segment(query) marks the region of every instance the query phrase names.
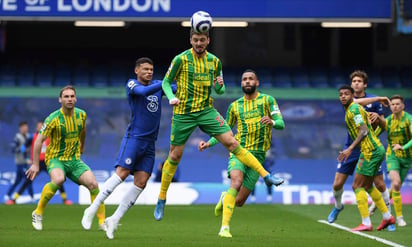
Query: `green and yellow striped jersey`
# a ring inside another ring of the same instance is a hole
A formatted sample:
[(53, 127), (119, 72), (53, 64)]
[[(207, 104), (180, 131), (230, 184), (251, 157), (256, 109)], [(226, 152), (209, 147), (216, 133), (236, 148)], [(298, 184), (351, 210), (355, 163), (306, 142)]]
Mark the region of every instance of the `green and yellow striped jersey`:
[(50, 143), (46, 149), (45, 160), (47, 165), (50, 159), (54, 159), (56, 158), (62, 161), (79, 160), (80, 158), (80, 135), (85, 126), (86, 116), (86, 111), (75, 107), (73, 116), (66, 116), (61, 109), (57, 110), (49, 115), (46, 119), (40, 133), (41, 134), (50, 138)]
[(176, 97), (180, 100), (180, 104), (174, 107), (173, 112), (175, 114), (184, 114), (201, 111), (205, 109), (213, 106), (213, 100), (210, 96), (214, 78), (222, 75), (222, 65), (220, 60), (214, 55), (208, 52), (201, 58), (196, 57), (192, 48), (191, 48), (176, 56), (173, 60), (165, 76), (164, 80), (166, 80), (170, 83), (176, 79), (177, 88)]
[(405, 158), (412, 159), (412, 148), (404, 150), (400, 150), (394, 151), (392, 149), (392, 144), (399, 144), (402, 146), (409, 142), (412, 138), (412, 115), (408, 113), (403, 111), (400, 119), (395, 119), (392, 114), (388, 116), (385, 120), (386, 120), (386, 126), (388, 145), (386, 153), (389, 155), (395, 153), (395, 156), (399, 158)]
[(260, 93), (258, 95), (254, 100), (248, 100), (242, 97), (231, 103), (227, 111), (226, 120), (230, 127), (233, 128), (237, 123), (237, 132), (235, 136), (236, 140), (245, 148), (250, 151), (260, 151), (265, 152), (270, 149), (272, 130), (272, 125), (265, 125), (260, 123), (261, 117), (275, 115), (282, 117), (276, 100), (272, 96)]
[(362, 124), (366, 124), (368, 131), (367, 136), (361, 141), (360, 145), (360, 149), (363, 154), (366, 158), (371, 156), (373, 151), (382, 145), (380, 141), (376, 135), (369, 121), (369, 115), (367, 111), (360, 105), (354, 102), (352, 102), (347, 108), (345, 112), (345, 121), (350, 137), (354, 140), (356, 139), (359, 133), (359, 128)]

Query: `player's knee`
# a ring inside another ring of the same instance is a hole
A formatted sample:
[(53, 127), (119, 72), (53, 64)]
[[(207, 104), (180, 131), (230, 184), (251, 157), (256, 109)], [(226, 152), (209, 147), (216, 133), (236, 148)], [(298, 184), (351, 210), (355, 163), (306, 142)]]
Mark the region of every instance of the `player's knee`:
[(98, 184), (96, 180), (92, 180), (92, 181), (88, 183), (87, 188), (91, 191), (98, 188)]
[(393, 180), (392, 185), (393, 190), (398, 191), (400, 191), (401, 187), (401, 182), (399, 181), (394, 181)]

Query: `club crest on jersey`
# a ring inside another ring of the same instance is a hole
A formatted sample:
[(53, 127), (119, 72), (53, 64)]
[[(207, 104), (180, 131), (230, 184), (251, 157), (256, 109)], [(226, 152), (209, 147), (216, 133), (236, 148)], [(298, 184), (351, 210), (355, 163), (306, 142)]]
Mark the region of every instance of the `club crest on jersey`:
[(132, 159), (130, 158), (126, 158), (125, 160), (125, 164), (130, 165), (132, 163)]
[(158, 97), (154, 95), (150, 95), (145, 98), (149, 101), (147, 105), (147, 107), (148, 111), (152, 112), (156, 112), (157, 111), (159, 106)]

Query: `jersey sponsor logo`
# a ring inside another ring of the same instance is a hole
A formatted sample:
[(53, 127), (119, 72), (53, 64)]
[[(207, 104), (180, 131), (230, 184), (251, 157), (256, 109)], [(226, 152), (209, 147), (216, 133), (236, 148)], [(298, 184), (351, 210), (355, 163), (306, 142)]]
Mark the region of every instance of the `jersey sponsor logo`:
[(130, 165), (132, 163), (132, 159), (130, 158), (126, 158), (125, 160), (125, 164)]
[(361, 115), (359, 114), (357, 115), (355, 115), (353, 119), (354, 119), (354, 121), (357, 126), (363, 123), (363, 119)]
[(278, 105), (273, 105), (273, 112), (272, 110), (271, 115), (280, 114), (281, 113), (279, 108)]
[(158, 110), (159, 106), (159, 101), (157, 96), (153, 95), (150, 95), (145, 98), (150, 102), (148, 102), (147, 107), (148, 111), (152, 112), (156, 112)]

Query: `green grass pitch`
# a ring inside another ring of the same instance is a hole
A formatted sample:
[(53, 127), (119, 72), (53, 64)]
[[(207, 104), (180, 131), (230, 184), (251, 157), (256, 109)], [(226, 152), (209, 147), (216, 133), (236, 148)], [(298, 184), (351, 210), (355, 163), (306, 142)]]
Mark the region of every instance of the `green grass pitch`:
[[(153, 215), (154, 205), (137, 205), (131, 208), (122, 220), (113, 240), (106, 239), (104, 232), (98, 230), (96, 217), (91, 231), (83, 230), (80, 223), (85, 206), (79, 205), (68, 206), (52, 204), (47, 207), (44, 215), (43, 226), (43, 231), (35, 231), (31, 225), (31, 213), (36, 205), (0, 205), (0, 247), (19, 246), (41, 247), (52, 246), (75, 247), (98, 246), (128, 246), (151, 247), (162, 246), (173, 247), (194, 246), (198, 247), (231, 246), (241, 247), (266, 246), (346, 246), (375, 246), (388, 246), (382, 243), (339, 229), (317, 222), (321, 219), (325, 220), (333, 205), (292, 205), (264, 204), (254, 205), (248, 204), (241, 208), (236, 208), (231, 225), (232, 239), (220, 239), (217, 234), (220, 228), (221, 218), (216, 218), (213, 213), (214, 205), (199, 205), (183, 206), (167, 205), (165, 211), (165, 218), (160, 222), (155, 221)], [(405, 218), (409, 225), (403, 228), (397, 227), (396, 232), (375, 231), (367, 233), (405, 246), (412, 245), (412, 205), (404, 205), (403, 209)], [(356, 226), (361, 222), (356, 206), (348, 204), (335, 223), (351, 228)], [(380, 212), (371, 217), (375, 230), (381, 220)], [(117, 207), (111, 205), (106, 207), (106, 215), (111, 215)]]

